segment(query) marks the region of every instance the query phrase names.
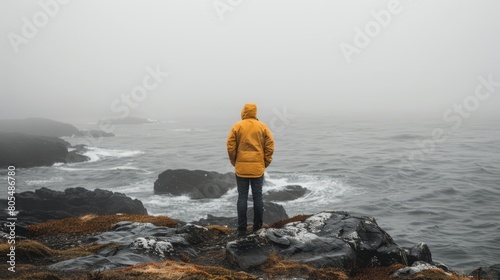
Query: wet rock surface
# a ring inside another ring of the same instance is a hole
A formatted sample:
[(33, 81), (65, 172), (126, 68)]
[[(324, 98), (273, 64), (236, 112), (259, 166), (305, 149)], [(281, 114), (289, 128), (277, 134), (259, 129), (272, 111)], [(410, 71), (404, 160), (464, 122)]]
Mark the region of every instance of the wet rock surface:
[[(20, 211), (17, 216), (23, 224), (30, 224), (43, 222), (51, 220), (79, 216), (87, 214), (114, 214), (118, 213), (137, 214), (147, 214), (147, 211), (140, 200), (130, 198), (124, 194), (105, 190), (98, 189), (91, 191), (84, 188), (68, 188), (64, 192), (51, 190), (47, 188), (43, 188), (33, 191), (21, 192), (16, 195), (16, 207)], [(8, 203), (4, 200), (0, 200), (0, 203)]]
[(16, 119), (0, 120), (0, 131), (7, 133), (20, 133), (28, 135), (44, 136), (49, 137), (61, 137), (84, 136), (84, 134), (71, 124), (64, 123), (47, 119), (41, 118), (29, 118), (25, 119)]
[(105, 248), (94, 255), (86, 256), (59, 262), (48, 267), (51, 270), (67, 271), (76, 270), (86, 270), (99, 271), (118, 268), (151, 262), (161, 262), (168, 259), (173, 260), (181, 260), (186, 258), (195, 257), (199, 254), (195, 246), (207, 240), (209, 231), (205, 228), (189, 224), (179, 228), (158, 227), (148, 223), (119, 222), (112, 230), (88, 238), (85, 243), (108, 244), (118, 245), (114, 248)]
[(89, 160), (89, 158), (74, 151), (68, 151), (68, 148), (72, 146), (67, 142), (61, 139), (54, 137), (28, 135), (19, 133), (6, 133), (0, 132), (0, 168), (5, 168), (9, 166), (14, 166), (17, 168), (25, 168), (39, 166), (50, 166), (56, 163), (66, 163), (81, 162)]
[(288, 185), (281, 187), (278, 189), (272, 189), (267, 192), (263, 195), (265, 200), (274, 201), (289, 201), (297, 199), (304, 196), (308, 191), (307, 189), (299, 185)]
[(160, 174), (154, 184), (154, 192), (157, 194), (168, 194), (176, 196), (186, 195), (193, 199), (215, 198), (219, 198), (226, 193), (230, 189), (236, 187), (236, 181), (233, 173), (229, 173), (223, 174), (215, 172), (199, 170), (193, 170), (179, 169), (173, 170), (169, 169)]
[(298, 262), (311, 264), (317, 267), (337, 267), (347, 269), (354, 267), (386, 266), (398, 263), (408, 265), (408, 253), (414, 251), (412, 258), (418, 260), (419, 256), (428, 261), (430, 256), (415, 253), (419, 247), (419, 252), (428, 249), (426, 245), (421, 244), (410, 250), (399, 247), (387, 233), (379, 227), (374, 219), (370, 217), (356, 217), (344, 212), (322, 212), (308, 218), (301, 222), (295, 222), (287, 224), (281, 228), (262, 229), (256, 233), (245, 238), (228, 243), (226, 249), (229, 260), (243, 269), (249, 269), (267, 260), (266, 254), (271, 251), (275, 252), (284, 257)]
[(479, 279), (483, 279), (500, 280), (500, 264), (496, 264), (488, 267), (480, 267), (471, 272), (470, 276), (478, 277)]
[[(264, 201), (264, 206), (263, 223), (268, 225), (278, 221), (286, 219), (289, 217), (284, 208), (284, 207), (278, 204), (272, 202), (266, 201)], [(250, 225), (253, 221), (254, 213), (252, 204), (250, 202), (247, 212), (247, 220)]]

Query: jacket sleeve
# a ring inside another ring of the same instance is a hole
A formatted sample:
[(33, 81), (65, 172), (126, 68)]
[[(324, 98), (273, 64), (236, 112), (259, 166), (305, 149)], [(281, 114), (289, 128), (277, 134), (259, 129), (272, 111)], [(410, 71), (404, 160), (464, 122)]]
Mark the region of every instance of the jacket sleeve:
[(227, 144), (227, 150), (229, 158), (230, 161), (233, 166), (235, 166), (237, 151), (237, 141), (236, 132), (234, 128), (233, 126), (228, 136), (226, 146)]
[(267, 127), (265, 134), (265, 146), (264, 155), (265, 167), (267, 168), (270, 164), (272, 161), (272, 156), (274, 152), (274, 141), (273, 136), (270, 130)]

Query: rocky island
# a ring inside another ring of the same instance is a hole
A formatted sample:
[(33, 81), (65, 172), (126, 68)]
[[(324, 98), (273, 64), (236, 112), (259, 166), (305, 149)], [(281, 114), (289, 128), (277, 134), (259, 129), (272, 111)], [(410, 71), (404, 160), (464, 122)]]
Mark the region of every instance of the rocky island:
[(85, 149), (84, 145), (78, 145), (74, 147), (68, 142), (60, 138), (63, 137), (104, 137), (115, 136), (111, 133), (98, 130), (81, 131), (69, 124), (41, 118), (30, 118), (24, 119), (0, 120), (0, 168), (5, 168), (12, 165), (18, 168), (24, 168), (40, 166), (50, 166), (56, 163), (74, 163), (88, 161), (88, 157), (81, 154)]

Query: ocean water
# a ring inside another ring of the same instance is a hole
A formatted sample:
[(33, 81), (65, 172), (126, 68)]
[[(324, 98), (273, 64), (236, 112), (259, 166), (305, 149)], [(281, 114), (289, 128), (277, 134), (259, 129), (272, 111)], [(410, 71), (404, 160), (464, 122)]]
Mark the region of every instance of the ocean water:
[[(266, 172), (266, 179), (275, 185), (266, 189), (278, 188), (290, 184), (300, 184), (311, 192), (296, 201), (281, 202), (289, 215), (311, 214), (324, 210), (348, 211), (356, 215), (373, 216), (400, 246), (412, 246), (420, 241), (428, 244), (435, 260), (443, 262), (459, 272), (500, 263), (500, 127), (497, 122), (465, 123), (455, 127), (442, 121), (416, 122), (341, 122), (322, 119), (301, 121), (297, 119), (273, 128), (276, 148), (273, 162)], [(185, 221), (199, 220), (209, 214), (220, 216), (236, 216), (236, 190), (231, 190), (219, 199), (192, 200), (188, 198), (153, 194), (153, 185), (158, 175), (166, 169), (201, 169), (224, 173), (232, 171), (225, 148), (226, 138), (232, 123), (226, 122), (203, 124), (199, 122), (161, 122), (152, 124), (115, 126), (115, 137), (98, 140), (86, 138), (66, 138), (71, 144), (88, 144), (90, 161), (85, 163), (57, 164), (53, 166), (19, 169), (16, 176), (18, 193), (43, 187), (60, 190), (70, 187), (82, 187), (92, 190), (98, 188), (124, 193), (143, 202), (149, 213), (155, 215), (166, 215)], [(81, 129), (92, 124), (74, 124)]]

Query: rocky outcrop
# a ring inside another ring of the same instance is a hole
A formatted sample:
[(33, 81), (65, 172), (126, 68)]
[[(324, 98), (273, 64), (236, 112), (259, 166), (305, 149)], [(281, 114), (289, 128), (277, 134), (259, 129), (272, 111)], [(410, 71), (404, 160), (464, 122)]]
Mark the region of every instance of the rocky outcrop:
[(17, 168), (23, 168), (39, 166), (50, 166), (58, 162), (66, 163), (81, 162), (89, 160), (89, 158), (74, 151), (68, 151), (68, 147), (72, 147), (69, 143), (61, 139), (55, 137), (37, 136), (29, 135), (18, 133), (0, 133), (0, 168), (4, 168), (11, 165)]
[(259, 265), (266, 261), (270, 252), (274, 252), (288, 259), (302, 263), (310, 264), (316, 267), (332, 267), (347, 269), (354, 267), (386, 266), (397, 263), (408, 265), (409, 253), (413, 262), (423, 260), (432, 262), (430, 252), (425, 244), (420, 244), (411, 249), (400, 248), (387, 233), (379, 227), (374, 219), (370, 217), (356, 217), (344, 212), (321, 212), (302, 221), (289, 223), (280, 228), (262, 229), (256, 234), (228, 243), (226, 248), (228, 260), (246, 270)]
[(486, 267), (480, 267), (474, 270), (471, 274), (471, 276), (478, 277), (479, 279), (483, 279), (500, 280), (500, 264), (497, 264), (492, 266)]
[(176, 196), (186, 195), (193, 199), (214, 198), (219, 198), (223, 195), (230, 189), (236, 187), (236, 181), (233, 173), (222, 174), (214, 172), (199, 170), (191, 170), (181, 169), (173, 170), (169, 169), (160, 174), (154, 184), (154, 190), (155, 194), (168, 194)]
[(436, 269), (440, 269), (438, 267), (423, 261), (418, 261), (409, 266), (405, 267), (397, 270), (397, 271), (392, 274), (393, 277), (399, 277), (397, 278), (406, 277), (414, 277), (418, 274), (421, 273), (426, 270)]
[(114, 136), (114, 133), (106, 132), (99, 130), (79, 130), (73, 125), (65, 123), (42, 118), (28, 118), (26, 119), (14, 119), (0, 120), (0, 131), (6, 133), (20, 133), (30, 135), (52, 137), (93, 137), (91, 138), (109, 137)]
[(39, 118), (29, 118), (25, 119), (18, 119), (0, 120), (0, 131), (6, 133), (21, 133), (29, 135), (45, 136), (50, 137), (60, 137), (83, 136), (82, 132), (72, 125), (60, 122), (47, 119)]
[(197, 256), (198, 252), (195, 246), (205, 241), (208, 237), (208, 230), (205, 228), (189, 224), (179, 228), (158, 227), (148, 223), (119, 222), (111, 231), (106, 232), (90, 237), (86, 243), (109, 244), (114, 244), (118, 247), (111, 248), (107, 247), (94, 255), (82, 257), (60, 262), (49, 266), (50, 270), (64, 271), (81, 270), (87, 270), (100, 271), (110, 269), (115, 269), (128, 266), (152, 262), (162, 262), (166, 260), (180, 260)]
[[(114, 214), (118, 213), (137, 214), (147, 214), (147, 211), (140, 200), (130, 198), (123, 194), (99, 189), (92, 191), (82, 188), (67, 188), (64, 192), (51, 190), (46, 188), (42, 188), (33, 192), (31, 191), (23, 192), (16, 194), (16, 209), (20, 211), (18, 215), (19, 220), (26, 224), (38, 223), (50, 220), (72, 217), (88, 214)], [(2, 204), (7, 205), (6, 200), (0, 200)]]
[[(388, 234), (378, 227), (374, 219), (369, 217), (356, 217), (344, 212), (323, 212), (312, 216), (306, 215), (293, 217), (281, 228), (266, 228), (245, 237), (238, 237), (234, 230), (221, 226), (203, 227), (187, 224), (180, 227), (169, 218), (153, 219), (147, 216), (124, 215), (110, 215), (102, 216), (90, 215), (26, 227), (35, 240), (19, 240), (16, 244), (16, 256), (35, 264), (19, 271), (19, 279), (71, 279), (82, 279), (94, 276), (108, 279), (157, 279), (161, 278), (224, 279), (350, 279), (351, 276), (360, 279), (463, 279), (443, 264), (432, 261), (430, 250), (423, 242), (410, 248), (402, 248), (396, 245)], [(474, 270), (473, 275), (479, 279), (497, 279), (500, 265)], [(0, 250), (5, 256), (9, 251), (9, 247), (3, 246)], [(168, 270), (164, 265), (175, 265), (177, 270)], [(31, 274), (39, 271), (43, 272), (36, 278)], [(241, 274), (242, 268), (252, 274)], [(198, 271), (197, 275), (189, 274), (191, 270)], [(125, 217), (120, 220), (113, 217)], [(115, 269), (130, 267), (125, 270)], [(50, 269), (49, 274), (43, 269)], [(72, 227), (68, 223), (78, 225)], [(66, 240), (74, 241), (68, 244)]]
[[(289, 218), (283, 206), (282, 206), (278, 204), (266, 201), (264, 201), (264, 206), (263, 223), (269, 225), (278, 221), (284, 220)], [(247, 219), (249, 223), (252, 223), (254, 215), (253, 208), (253, 206), (248, 208), (247, 213)]]
[(272, 189), (268, 191), (268, 192), (264, 194), (264, 198), (265, 200), (274, 201), (289, 201), (297, 199), (304, 196), (308, 191), (307, 189), (299, 185), (286, 185), (288, 186), (281, 187), (278, 189)]

